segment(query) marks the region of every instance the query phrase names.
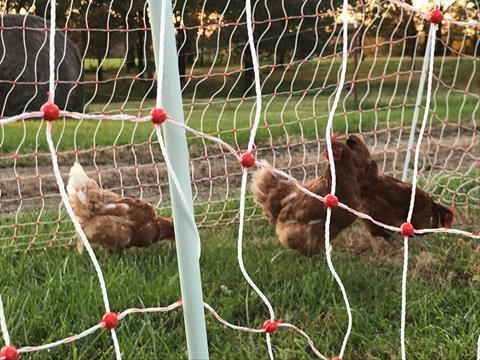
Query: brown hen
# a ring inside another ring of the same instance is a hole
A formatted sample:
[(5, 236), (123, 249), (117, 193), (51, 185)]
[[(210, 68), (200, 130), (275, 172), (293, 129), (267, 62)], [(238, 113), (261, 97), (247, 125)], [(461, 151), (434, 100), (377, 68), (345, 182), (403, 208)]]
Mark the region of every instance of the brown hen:
[[(253, 177), (252, 190), (256, 201), (263, 209), (265, 215), (271, 223), (276, 224), (276, 233), (283, 246), (296, 250), (304, 255), (309, 256), (319, 253), (324, 247), (324, 238), (326, 211), (324, 204), (317, 199), (302, 192), (291, 182), (278, 176), (266, 169), (261, 169), (255, 173)], [(340, 201), (354, 208), (358, 207), (360, 199), (360, 187), (357, 181), (356, 170), (352, 153), (345, 144), (335, 141), (332, 145), (337, 180), (336, 195)], [(355, 216), (349, 212), (337, 207), (332, 210), (330, 230), (331, 239), (335, 238), (341, 231), (355, 221)], [(331, 184), (330, 168), (327, 161), (327, 165), (324, 175), (304, 184), (305, 188), (318, 195), (324, 197), (330, 193)]]
[[(94, 180), (89, 178), (79, 163), (75, 163), (71, 168), (67, 188), (70, 201), (76, 217), (90, 242), (100, 245), (107, 250), (111, 251), (135, 246), (144, 247), (163, 239), (174, 239), (174, 229), (172, 220), (157, 216), (154, 209), (150, 204), (134, 198), (120, 196), (110, 191), (102, 190)], [(78, 239), (77, 248), (80, 253), (83, 249), (83, 243)]]
[[(358, 136), (352, 135), (347, 140), (347, 144), (352, 151), (357, 168), (358, 180), (361, 186), (361, 200), (359, 210), (370, 215), (374, 219), (386, 224), (399, 227), (406, 221), (409, 208), (412, 185), (398, 180), (392, 177), (378, 174), (378, 168), (376, 163), (373, 159), (367, 146)], [(454, 211), (434, 202), (431, 196), (417, 187), (413, 214), (411, 222), (415, 229), (436, 228), (441, 226), (448, 227), (453, 223)], [(391, 237), (391, 232), (366, 220), (362, 220), (372, 235), (387, 238)]]

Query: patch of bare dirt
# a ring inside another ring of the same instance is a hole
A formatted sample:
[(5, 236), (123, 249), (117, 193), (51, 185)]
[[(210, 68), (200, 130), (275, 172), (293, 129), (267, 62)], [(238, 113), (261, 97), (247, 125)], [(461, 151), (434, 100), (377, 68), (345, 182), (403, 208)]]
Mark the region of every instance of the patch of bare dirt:
[[(83, 165), (87, 172), (105, 188), (129, 196), (140, 197), (155, 204), (167, 204), (169, 199), (169, 187), (165, 164), (157, 144), (147, 143), (127, 146), (98, 148), (79, 152), (65, 151), (58, 154), (60, 168), (65, 182), (70, 167), (76, 159)], [(0, 210), (4, 213), (16, 212), (19, 208), (23, 211), (41, 208), (57, 208), (60, 202), (57, 185), (53, 175), (49, 153), (33, 154), (0, 154)], [(198, 143), (190, 146), (190, 163), (192, 178), (192, 187), (196, 203), (213, 202), (238, 197), (241, 170), (235, 156), (224, 152), (215, 144), (202, 145)], [(448, 126), (444, 128), (439, 126), (428, 130), (421, 148), (420, 167), (421, 173), (428, 176), (443, 170), (459, 172), (472, 167), (479, 167), (480, 145), (471, 135), (471, 129)], [(276, 139), (271, 142), (257, 143), (257, 158), (266, 160), (300, 180), (305, 180), (320, 175), (324, 170), (324, 142), (296, 137), (290, 137), (288, 144), (285, 138)], [(382, 171), (398, 177), (401, 173), (407, 147), (408, 131), (394, 130), (365, 133), (364, 138), (369, 145)]]

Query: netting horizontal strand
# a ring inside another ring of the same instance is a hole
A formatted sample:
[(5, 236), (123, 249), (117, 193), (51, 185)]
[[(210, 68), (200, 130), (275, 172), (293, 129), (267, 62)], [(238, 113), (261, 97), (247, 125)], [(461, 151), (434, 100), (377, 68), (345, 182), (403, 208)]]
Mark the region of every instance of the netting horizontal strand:
[[(105, 328), (104, 322), (101, 322), (87, 329), (82, 332), (54, 342), (37, 346), (26, 346), (18, 349), (18, 353), (27, 353), (34, 352), (51, 349), (55, 347), (77, 341), (90, 335), (100, 330)], [(117, 315), (119, 321), (123, 319), (132, 314), (159, 313), (164, 313), (169, 312), (181, 307), (181, 302), (178, 301), (164, 307), (138, 308), (131, 308), (118, 313)]]
[[(328, 19), (334, 14), (337, 18), (340, 12), (332, 4), (327, 12), (319, 8), (314, 11), (301, 9), (294, 13), (260, 15), (262, 2), (257, 0), (253, 5), (251, 22), (255, 27), (256, 51), (295, 39), (294, 53), (312, 39), (303, 36), (331, 32), (320, 55), (316, 46), (283, 61), (278, 61), (276, 48), (273, 62), (267, 55), (258, 68), (262, 73), (262, 99), (265, 104), (272, 99), (285, 103), (278, 112), (281, 122), (270, 121), (277, 115), (275, 107), (264, 106), (265, 129), (261, 123), (257, 130), (267, 132), (266, 140), (259, 141), (255, 149), (257, 157), (274, 158), (274, 166), (256, 164), (260, 168), (267, 168), (278, 176), (293, 182), (299, 190), (323, 202), (324, 198), (310, 192), (301, 185), (325, 162), (320, 161), (324, 122), (330, 115), (316, 109), (302, 113), (311, 95), (320, 100), (338, 88), (338, 77), (323, 79), (315, 74), (336, 73), (341, 47), (339, 26)], [(175, 26), (179, 35), (185, 32), (198, 37), (197, 32), (214, 29), (213, 41), (202, 38), (214, 46), (199, 47), (179, 54), (205, 56), (208, 70), (199, 62), (180, 78), (192, 81), (184, 88), (185, 110), (191, 106), (195, 109), (189, 121), (188, 140), (195, 146), (198, 139), (214, 142), (218, 150), (209, 144), (201, 151), (191, 152), (192, 186), (196, 188), (195, 205), (197, 223), (202, 227), (239, 223), (239, 183), (244, 172), (238, 165), (241, 153), (253, 129), (252, 116), (256, 109), (251, 105), (258, 94), (230, 91), (224, 96), (225, 89), (240, 90), (241, 78), (256, 67), (232, 63), (223, 67), (222, 52), (232, 52), (249, 44), (242, 39), (230, 38), (227, 45), (221, 39), (248, 24), (243, 13), (234, 21), (224, 19), (203, 21), (198, 26), (188, 21), (186, 12), (178, 12), (180, 20)], [(347, 53), (351, 59), (357, 51), (361, 52), (357, 76), (345, 79), (344, 109), (336, 112), (349, 120), (345, 134), (355, 132), (356, 119), (363, 116), (365, 126), (357, 131), (367, 140), (375, 140), (368, 145), (377, 159), (383, 157), (382, 173), (398, 175), (398, 171), (389, 159), (395, 154), (399, 164), (405, 151), (403, 134), (411, 129), (406, 120), (413, 106), (408, 90), (403, 91), (402, 80), (409, 77), (409, 87), (414, 88), (419, 73), (417, 60), (422, 50), (413, 53), (411, 68), (404, 68), (409, 59), (405, 47), (412, 39), (420, 50), (423, 31), (409, 35), (406, 26), (403, 35), (395, 30), (383, 37), (393, 10), (401, 12), (395, 27), (402, 29), (407, 13), (410, 19), (418, 12), (402, 7), (389, 6), (391, 1), (381, 1), (375, 8), (383, 18), (361, 18), (358, 29), (350, 33), (351, 44)], [(98, 79), (98, 73), (78, 82), (58, 80), (54, 84), (98, 85), (97, 99), (104, 97), (112, 106), (99, 110), (96, 99), (87, 114), (63, 112), (66, 121), (78, 120), (83, 123), (74, 139), (90, 136), (82, 131), (83, 125), (98, 121), (100, 129), (111, 121), (120, 124), (111, 132), (113, 145), (101, 143), (78, 145), (73, 152), (62, 144), (67, 138), (61, 135), (55, 149), (62, 165), (66, 167), (72, 155), (95, 167), (88, 174), (98, 178), (103, 188), (131, 196), (138, 196), (153, 203), (158, 202), (158, 211), (169, 211), (168, 197), (162, 197), (168, 183), (162, 175), (168, 173), (168, 166), (162, 158), (154, 130), (145, 139), (137, 137), (141, 124), (151, 120), (145, 114), (153, 104), (139, 97), (101, 90), (104, 85), (114, 86), (123, 82), (153, 84), (156, 79), (152, 74), (122, 75), (119, 67), (117, 74), (106, 73), (106, 79)], [(419, 107), (429, 113), (430, 128), (425, 131), (417, 172), (423, 176), (418, 186), (446, 204), (453, 197), (457, 206), (476, 209), (475, 165), (480, 160), (474, 145), (478, 113), (475, 107), (459, 108), (458, 123), (452, 118), (457, 116), (455, 107), (445, 114), (437, 110), (434, 103), (432, 108)], [(39, 149), (39, 141), (35, 139), (37, 150), (30, 154), (27, 141), (19, 143), (17, 151), (0, 156), (6, 167), (14, 163), (14, 174), (6, 173), (1, 182), (15, 185), (15, 189), (0, 194), (0, 205), (19, 215), (12, 224), (0, 225), (0, 241), (12, 239), (9, 228), (16, 228), (9, 248), (31, 246), (23, 243), (33, 234), (39, 246), (71, 246), (75, 231), (61, 230), (70, 221), (58, 212), (58, 222), (51, 219), (44, 210), (54, 208), (58, 204), (59, 194), (48, 185), (53, 175), (43, 174), (42, 162), (50, 153)], [(473, 86), (452, 80), (448, 73), (457, 75), (465, 61), (475, 64), (477, 56), (463, 45), (453, 44), (459, 39), (449, 33), (470, 22), (450, 23), (447, 18), (442, 37), (435, 41), (446, 50), (437, 56), (436, 65), (454, 57), (460, 59), (455, 69), (435, 70), (432, 76), (439, 92), (432, 94), (432, 99), (454, 104), (449, 96), (460, 95), (468, 104), (478, 103), (479, 96)], [(69, 32), (91, 36), (108, 33), (112, 36), (149, 34), (150, 26), (132, 26), (126, 21), (123, 28), (91, 26), (65, 27)], [(466, 224), (464, 229), (415, 229), (416, 234), (438, 233), (465, 236), (476, 240), (480, 238), (475, 223), (468, 232)], [(352, 101), (355, 86), (369, 86), (368, 97), (355, 109), (345, 101)], [(339, 207), (398, 234), (401, 229), (382, 223), (341, 203)], [(27, 110), (25, 115), (0, 118), (0, 125), (23, 125), (23, 120), (37, 117)], [(276, 37), (269, 36), (268, 25), (286, 25), (297, 27)], [(255, 205), (245, 205), (245, 220), (262, 218), (262, 214)], [(40, 199), (43, 205), (33, 220), (21, 218)], [(20, 162), (37, 161), (35, 175), (24, 172)], [(387, 85), (393, 81), (398, 87), (398, 93), (392, 94), (387, 106), (383, 100), (389, 96)], [(43, 225), (56, 225), (50, 241), (43, 241), (49, 230), (41, 230)], [(303, 20), (318, 19), (318, 25), (309, 30), (303, 28)], [(239, 119), (245, 109), (251, 114), (248, 122), (228, 121), (232, 118)], [(302, 73), (303, 66), (317, 66), (319, 71), (313, 75)], [(13, 86), (35, 84), (21, 81), (0, 80)], [(402, 123), (382, 123), (394, 119), (402, 111)], [(279, 129), (284, 131), (284, 138), (274, 142)], [(232, 10), (227, 3), (221, 10), (221, 16)], [(129, 131), (132, 135), (124, 144), (121, 135)], [(119, 183), (107, 179), (113, 174), (119, 174)], [(369, 115), (375, 118), (373, 127), (368, 126)], [(469, 144), (462, 143), (462, 136), (469, 136)], [(417, 16), (415, 22), (419, 26), (426, 26)], [(199, 92), (192, 95), (189, 91), (194, 85)], [(283, 1), (273, 4), (279, 8), (287, 3)], [(206, 96), (201, 92), (209, 88), (213, 91)], [(475, 84), (475, 66), (470, 79)], [(34, 191), (24, 191), (35, 182)], [(246, 204), (252, 204), (252, 198), (246, 195)], [(216, 127), (207, 127), (210, 121), (216, 122)], [(230, 106), (237, 107), (232, 112), (225, 112)], [(94, 16), (85, 15), (85, 20), (94, 20)], [(451, 94), (442, 100), (442, 91)], [(308, 125), (315, 122), (315, 133)], [(52, 82), (41, 81), (36, 85), (44, 85)], [(205, 13), (210, 11), (203, 1)], [(0, 149), (4, 138), (0, 133)], [(374, 93), (377, 84), (382, 90)], [(100, 138), (100, 132), (95, 132), (95, 138)], [(319, 152), (315, 160), (315, 145)], [(153, 162), (146, 161), (145, 153)], [(130, 129), (127, 122), (135, 123)], [(223, 83), (218, 88), (215, 81)], [(125, 155), (130, 150), (131, 158)]]
[(26, 346), (18, 349), (17, 351), (19, 354), (36, 352), (45, 350), (49, 350), (56, 347), (74, 342), (84, 338), (94, 333), (103, 328), (103, 324), (99, 323), (85, 330), (78, 334), (73, 335), (59, 340), (54, 342), (49, 343), (36, 346)]
[[(271, 166), (266, 163), (259, 162), (256, 166), (265, 168), (288, 180), (293, 182), (297, 187), (310, 196), (317, 198), (320, 201), (324, 201), (325, 198), (312, 192), (305, 188), (294, 178), (288, 174)], [(182, 127), (193, 133), (197, 136), (202, 136), (221, 145), (228, 150), (240, 161), (239, 153), (229, 145), (221, 140), (191, 128), (189, 126), (182, 124), (178, 124), (172, 119), (168, 120), (172, 123)], [(375, 224), (395, 232), (399, 232), (400, 228), (385, 224), (375, 220), (367, 214), (362, 213), (351, 208), (347, 205), (339, 202), (339, 207), (351, 212), (360, 218), (372, 221)], [(415, 229), (415, 233), (422, 234), (437, 232), (441, 232), (453, 234), (462, 234), (469, 237), (475, 238), (479, 238), (479, 235), (471, 232), (456, 229), (440, 228), (436, 228), (434, 229)]]
[[(183, 128), (195, 135), (197, 137), (203, 137), (220, 145), (235, 157), (239, 162), (240, 158), (238, 151), (236, 150), (227, 143), (211, 135), (205, 134), (186, 125), (177, 123), (174, 119), (167, 119), (170, 123)], [(435, 232), (455, 234), (476, 238), (480, 236), (474, 232), (470, 232), (458, 229), (450, 229), (440, 228), (438, 229), (416, 229), (415, 232), (419, 234), (433, 233)], [(259, 163), (258, 166), (267, 168), (271, 171), (276, 173), (276, 174), (296, 183), (297, 187), (309, 195), (323, 201), (323, 197), (317, 195), (302, 187), (298, 181), (283, 171), (277, 169), (263, 163)], [(362, 219), (366, 219), (393, 232), (400, 232), (399, 228), (384, 224), (373, 219), (368, 215), (357, 211), (340, 202), (339, 206), (344, 209), (351, 212)], [(54, 175), (42, 175), (41, 177), (46, 179)], [(55, 195), (45, 195), (45, 198), (51, 197)], [(111, 190), (120, 190), (120, 188), (111, 188)], [(38, 197), (30, 199), (32, 200), (39, 199)], [(30, 200), (27, 198), (22, 199), (25, 201)], [(126, 169), (129, 167), (124, 167), (120, 169)], [(147, 120), (150, 120), (149, 116), (147, 116)], [(198, 160), (203, 159), (200, 156)], [(10, 225), (1, 225), (7, 227)], [(152, 184), (152, 186), (156, 186), (156, 184)], [(10, 200), (5, 200), (3, 201), (7, 202)], [(103, 170), (108, 172), (110, 170)], [(240, 175), (241, 171), (237, 174)]]
[(224, 319), (209, 305), (205, 303), (204, 305), (207, 310), (221, 323), (227, 327), (231, 329), (240, 331), (245, 332), (261, 334), (261, 333), (265, 333), (265, 329), (259, 329), (251, 328), (244, 326), (236, 325), (231, 323)]
[(31, 112), (18, 115), (0, 119), (0, 125), (4, 125), (15, 122), (28, 119), (35, 118), (41, 118), (43, 114), (44, 113), (39, 111), (37, 112)]
[[(98, 121), (107, 120), (115, 121), (146, 122), (150, 120), (147, 116), (140, 116), (124, 114), (117, 114), (113, 110), (103, 113), (82, 113), (66, 111), (60, 111), (62, 117), (80, 120), (94, 120)], [(42, 117), (43, 112), (35, 111), (0, 119), (0, 125), (6, 125), (6, 124), (29, 119), (37, 119)], [(353, 82), (346, 81), (345, 84), (358, 83), (390, 78), (395, 78), (401, 75), (406, 75), (411, 73), (420, 74), (420, 70), (399, 72), (384, 76), (380, 76), (358, 79)], [(390, 105), (380, 106), (374, 108), (360, 111), (365, 114), (371, 112), (377, 113), (386, 110), (414, 107), (414, 103), (402, 103)], [(434, 74), (434, 79), (453, 92), (457, 92), (460, 94), (466, 94), (480, 100), (480, 95), (448, 84)], [(327, 118), (328, 114), (311, 117), (304, 117), (301, 121), (319, 120)], [(320, 90), (326, 90), (335, 88), (335, 85), (329, 85), (325, 87), (312, 88), (308, 91), (314, 92)], [(201, 103), (195, 103), (199, 105), (206, 104), (212, 105), (225, 103), (225, 100), (216, 101)], [(348, 110), (339, 114), (346, 116), (358, 113), (358, 110)], [(148, 110), (144, 108), (124, 109), (127, 111), (144, 112)], [(244, 102), (250, 98), (239, 99), (233, 99), (228, 100), (229, 103), (238, 102)], [(250, 131), (252, 127), (237, 128), (235, 132)], [(218, 135), (231, 133), (231, 130), (223, 130), (212, 134)], [(274, 96), (289, 95), (289, 91), (275, 93)], [(395, 130), (397, 128), (393, 126), (388, 130), (380, 129), (376, 130), (377, 134), (383, 131)], [(306, 92), (302, 90), (292, 91), (292, 94), (296, 94), (300, 95)], [(361, 132), (365, 135), (372, 134), (375, 132), (366, 130)], [(298, 123), (298, 120), (289, 122), (285, 122), (284, 125), (288, 125)], [(438, 114), (432, 113), (432, 114), (442, 121)], [(280, 125), (267, 125), (272, 128)], [(27, 154), (23, 154), (19, 156), (30, 156)], [(264, 95), (264, 97), (271, 97), (271, 95)], [(461, 127), (466, 125), (457, 125)], [(425, 106), (421, 105), (422, 109)]]
[[(420, 15), (424, 18), (429, 20), (431, 13), (415, 7), (401, 0), (390, 0), (391, 2), (396, 4), (407, 10), (415, 13)], [(474, 21), (476, 20), (468, 21), (460, 21), (453, 18), (447, 16), (443, 18), (443, 21), (464, 27), (480, 27), (480, 21)], [(436, 6), (439, 6), (438, 2)]]
[[(211, 312), (214, 317), (221, 323), (227, 327), (234, 330), (251, 333), (256, 333), (260, 334), (266, 332), (266, 330), (262, 328), (263, 329), (250, 328), (233, 324), (229, 322), (224, 319), (209, 305), (206, 302), (204, 305), (207, 310)], [(314, 343), (310, 336), (304, 331), (292, 324), (288, 323), (281, 322), (276, 325), (280, 328), (287, 328), (299, 333), (301, 335), (306, 339), (311, 349), (317, 357), (324, 360), (328, 360), (328, 358), (326, 357), (316, 348)]]
[[(128, 76), (117, 76), (108, 79), (100, 80), (56, 80), (54, 85), (71, 85), (75, 86), (84, 85), (106, 85), (110, 83), (114, 84), (120, 81), (129, 81), (146, 82), (150, 83), (157, 79), (154, 77), (140, 77), (132, 79), (132, 77)], [(44, 85), (48, 85), (50, 82), (46, 80), (44, 81), (37, 81), (33, 82), (27, 81), (5, 80), (0, 80), (0, 84), (21, 85), (33, 85), (37, 86)], [(97, 95), (107, 95), (107, 93), (102, 93), (98, 92)], [(124, 101), (124, 96), (120, 98)], [(112, 94), (108, 94), (108, 96), (112, 96)], [(115, 94), (113, 94), (113, 98), (115, 98)], [(134, 100), (139, 100), (137, 99), (131, 99)]]
[[(437, 232), (442, 232), (446, 233), (462, 235), (471, 237), (478, 238), (478, 234), (457, 229), (422, 229), (420, 230), (416, 230), (416, 233), (421, 234)], [(373, 221), (376, 224), (395, 232), (399, 232), (399, 229), (376, 221), (367, 215), (356, 211), (341, 203), (340, 206), (345, 209), (364, 219), (368, 219)], [(238, 152), (227, 144), (218, 139), (214, 137), (205, 135), (209, 140), (216, 142), (220, 144), (225, 147), (228, 151), (238, 159), (239, 159)], [(305, 190), (307, 194), (310, 192), (306, 189), (302, 189), (301, 185), (290, 176), (281, 171), (277, 173), (278, 175), (284, 177), (289, 180), (294, 181), (299, 185), (300, 185), (300, 189)], [(201, 132), (191, 129), (185, 125), (181, 125), (186, 129), (193, 132), (197, 136), (203, 136)], [(316, 197), (323, 202), (323, 197), (310, 193), (309, 195)], [(275, 172), (275, 169), (264, 164), (259, 165), (264, 166)], [(172, 118), (170, 122), (176, 125), (176, 123)], [(50, 175), (46, 175), (41, 178), (48, 178)], [(28, 198), (24, 198), (23, 201), (28, 201)], [(50, 196), (46, 194), (45, 198), (49, 198)], [(10, 225), (1, 225), (4, 227), (8, 227)], [(38, 198), (32, 198), (33, 201)], [(6, 203), (10, 200), (4, 200)], [(156, 184), (152, 184), (153, 187)], [(111, 188), (114, 190), (117, 188)], [(237, 174), (241, 174), (240, 172)]]
[[(105, 329), (105, 324), (101, 322), (81, 332), (53, 342), (36, 346), (24, 346), (17, 349), (17, 354), (30, 353), (52, 349), (56, 347), (74, 342), (84, 338), (96, 332)], [(138, 314), (144, 314), (167, 313), (182, 308), (183, 304), (182, 300), (178, 300), (166, 306), (162, 307), (130, 308), (116, 314), (119, 322), (131, 315)], [(236, 325), (229, 322), (220, 316), (218, 312), (208, 303), (204, 302), (203, 307), (212, 314), (216, 320), (227, 327), (236, 331), (259, 334), (266, 333), (265, 329), (252, 328)], [(307, 341), (313, 352), (321, 359), (326, 360), (328, 359), (319, 352), (311, 338), (306, 332), (294, 325), (289, 323), (278, 323), (278, 329), (284, 328), (293, 330), (303, 336)], [(2, 324), (2, 333), (5, 339), (5, 343), (9, 346), (8, 332), (5, 325)], [(5, 324), (5, 317), (3, 313), (3, 308), (0, 297), (0, 318)]]
[[(181, 127), (195, 135), (197, 137), (202, 137), (220, 145), (239, 161), (241, 160), (238, 151), (225, 142), (216, 137), (206, 134), (192, 128), (187, 125), (178, 123), (173, 119), (169, 118), (167, 121), (177, 126)], [(295, 183), (297, 187), (308, 195), (316, 198), (320, 201), (324, 201), (324, 197), (315, 194), (303, 187), (299, 181), (287, 173), (271, 166), (265, 163), (259, 162), (257, 166), (266, 168), (271, 171), (284, 178)], [(415, 233), (421, 234), (434, 233), (447, 233), (461, 235), (475, 238), (479, 238), (479, 235), (474, 232), (465, 231), (460, 229), (435, 228), (433, 229), (416, 229)], [(350, 212), (361, 218), (372, 221), (375, 224), (383, 227), (393, 232), (399, 232), (400, 228), (396, 227), (380, 222), (368, 215), (351, 208), (347, 205), (340, 202), (338, 206)], [(45, 175), (41, 178), (47, 178), (53, 175)], [(119, 188), (111, 188), (111, 190), (119, 190)], [(242, 175), (239, 171), (237, 175)], [(200, 156), (198, 160), (203, 159)], [(33, 201), (38, 198), (32, 198)], [(149, 115), (146, 119), (150, 119)], [(152, 184), (152, 186), (156, 186), (156, 184)]]

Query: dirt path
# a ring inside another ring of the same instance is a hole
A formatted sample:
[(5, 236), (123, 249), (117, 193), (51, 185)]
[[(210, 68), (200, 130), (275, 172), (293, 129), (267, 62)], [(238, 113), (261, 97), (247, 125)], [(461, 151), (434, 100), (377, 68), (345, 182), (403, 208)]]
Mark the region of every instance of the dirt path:
[[(165, 164), (157, 144), (146, 143), (132, 146), (112, 147), (83, 151), (76, 154), (72, 151), (59, 153), (59, 165), (66, 181), (69, 168), (77, 158), (92, 177), (96, 178), (104, 188), (130, 196), (141, 197), (155, 204), (168, 202), (169, 195)], [(49, 153), (37, 154), (19, 154), (16, 160), (12, 154), (0, 154), (0, 210), (3, 214), (15, 212), (21, 207), (22, 211), (40, 208), (57, 208), (60, 201), (57, 184), (52, 174)], [(230, 154), (223, 153), (219, 146), (209, 143), (204, 146), (196, 144), (190, 147), (190, 152), (194, 194), (196, 203), (234, 198), (238, 196), (241, 173), (237, 160)], [(442, 130), (440, 126), (434, 129), (430, 129), (422, 145), (420, 161), (421, 173), (427, 176), (446, 170), (460, 173), (470, 168), (480, 169), (480, 140), (473, 138), (467, 129), (456, 128), (445, 128), (441, 142), (438, 141)], [(288, 145), (286, 139), (278, 139), (271, 142), (257, 143), (257, 157), (268, 161), (278, 168), (288, 172), (300, 180), (311, 178), (323, 172), (324, 166), (323, 142), (305, 141), (297, 137), (291, 137)], [(407, 141), (407, 133), (402, 134), (400, 143), (398, 143), (399, 129), (389, 131), (365, 134), (365, 138), (382, 170), (388, 174), (399, 176), (402, 171)]]

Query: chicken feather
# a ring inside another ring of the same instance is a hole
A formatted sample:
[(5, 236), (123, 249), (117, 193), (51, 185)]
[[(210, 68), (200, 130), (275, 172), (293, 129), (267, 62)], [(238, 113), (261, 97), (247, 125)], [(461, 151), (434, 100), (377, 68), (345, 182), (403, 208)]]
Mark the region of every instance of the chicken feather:
[[(383, 223), (399, 227), (406, 221), (409, 209), (412, 185), (398, 180), (392, 177), (378, 174), (378, 168), (376, 163), (373, 159), (367, 146), (358, 136), (350, 135), (346, 142), (353, 154), (358, 172), (358, 181), (361, 185), (361, 200), (359, 210), (370, 215), (375, 219)], [(434, 228), (441, 226), (448, 227), (452, 224), (454, 215), (453, 211), (433, 201), (430, 195), (417, 187), (415, 197), (414, 209), (411, 222), (415, 229)], [(392, 233), (380, 226), (374, 224), (367, 220), (363, 220), (364, 224), (372, 235), (387, 238), (391, 237)]]
[[(254, 173), (251, 189), (257, 202), (262, 208), (267, 219), (276, 226), (276, 233), (283, 246), (293, 249), (307, 256), (315, 255), (324, 249), (324, 243), (326, 208), (322, 202), (298, 189), (296, 185), (264, 168)], [(359, 204), (360, 196), (360, 187), (357, 181), (356, 170), (351, 152), (345, 144), (335, 141), (332, 145), (337, 178), (337, 189), (336, 194), (340, 201), (354, 208)], [(332, 210), (332, 218), (330, 226), (330, 235), (333, 240), (341, 231), (355, 221), (356, 215), (337, 207)], [(305, 183), (304, 187), (316, 194), (324, 197), (330, 193), (331, 187), (330, 167), (327, 163), (324, 175)]]
[[(174, 239), (173, 220), (157, 216), (154, 209), (150, 204), (135, 198), (121, 196), (112, 192), (101, 189), (95, 181), (89, 178), (79, 163), (75, 163), (70, 170), (67, 192), (76, 217), (90, 242), (100, 245), (109, 251), (136, 246), (143, 247), (164, 239)], [(76, 247), (80, 253), (83, 249), (83, 244), (79, 238)]]

